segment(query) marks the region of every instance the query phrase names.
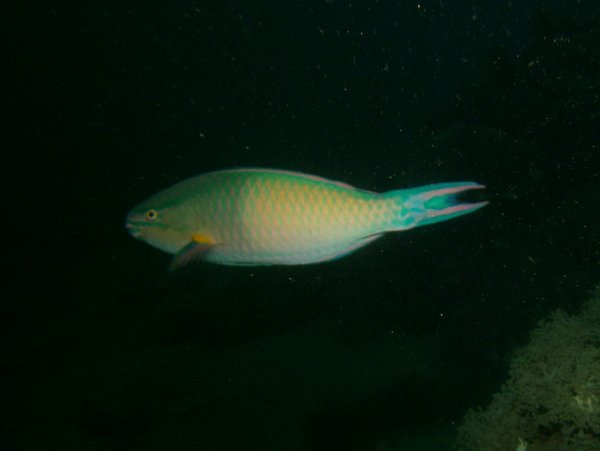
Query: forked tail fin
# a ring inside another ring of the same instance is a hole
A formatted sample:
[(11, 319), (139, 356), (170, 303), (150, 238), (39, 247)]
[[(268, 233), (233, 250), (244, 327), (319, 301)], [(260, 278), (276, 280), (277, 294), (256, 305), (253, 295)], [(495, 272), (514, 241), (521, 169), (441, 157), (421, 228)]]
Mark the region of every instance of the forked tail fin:
[(452, 219), (459, 216), (473, 212), (487, 205), (488, 201), (474, 202), (465, 202), (458, 199), (457, 195), (470, 190), (482, 189), (486, 187), (473, 182), (457, 182), (436, 184), (410, 189), (395, 190), (382, 194), (392, 202), (395, 214), (390, 227), (391, 230), (402, 230)]

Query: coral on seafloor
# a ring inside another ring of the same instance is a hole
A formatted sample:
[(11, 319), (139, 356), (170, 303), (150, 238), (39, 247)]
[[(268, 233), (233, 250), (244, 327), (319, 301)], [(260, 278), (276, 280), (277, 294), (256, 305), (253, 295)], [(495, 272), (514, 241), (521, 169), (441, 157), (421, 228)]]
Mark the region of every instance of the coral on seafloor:
[(456, 449), (463, 451), (600, 451), (600, 285), (578, 314), (570, 316), (560, 309), (541, 322), (532, 332), (528, 343), (516, 351), (510, 365), (508, 380), (494, 396), (489, 406), (483, 409), (469, 410), (459, 428)]

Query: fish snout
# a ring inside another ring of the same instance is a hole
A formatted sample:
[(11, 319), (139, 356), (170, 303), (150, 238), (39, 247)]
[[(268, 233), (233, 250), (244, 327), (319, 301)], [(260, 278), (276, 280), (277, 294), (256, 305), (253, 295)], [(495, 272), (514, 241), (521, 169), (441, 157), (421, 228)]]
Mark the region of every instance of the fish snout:
[(125, 225), (125, 227), (129, 233), (131, 235), (135, 238), (140, 238), (141, 236), (141, 232), (139, 228), (133, 224), (127, 222)]

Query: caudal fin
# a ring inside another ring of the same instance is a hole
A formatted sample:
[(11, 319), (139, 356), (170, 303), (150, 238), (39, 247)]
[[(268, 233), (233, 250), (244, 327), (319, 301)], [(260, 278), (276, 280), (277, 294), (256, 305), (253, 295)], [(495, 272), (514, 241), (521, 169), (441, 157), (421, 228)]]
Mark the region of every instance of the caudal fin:
[(487, 205), (488, 201), (474, 202), (465, 202), (458, 199), (457, 195), (472, 190), (484, 189), (485, 186), (470, 182), (457, 182), (428, 185), (416, 188), (391, 191), (383, 194), (393, 203), (395, 214), (391, 226), (391, 230), (402, 230), (452, 219), (459, 216), (473, 212)]

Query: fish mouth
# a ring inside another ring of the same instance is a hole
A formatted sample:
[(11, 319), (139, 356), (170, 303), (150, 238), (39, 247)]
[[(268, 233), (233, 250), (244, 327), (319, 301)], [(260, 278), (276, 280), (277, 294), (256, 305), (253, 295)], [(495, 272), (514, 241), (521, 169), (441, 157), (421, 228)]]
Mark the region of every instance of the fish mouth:
[(125, 226), (125, 227), (131, 235), (135, 238), (140, 238), (141, 236), (141, 231), (134, 225), (130, 223), (126, 223)]

